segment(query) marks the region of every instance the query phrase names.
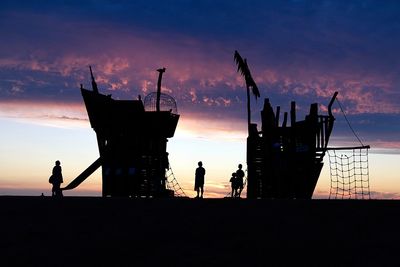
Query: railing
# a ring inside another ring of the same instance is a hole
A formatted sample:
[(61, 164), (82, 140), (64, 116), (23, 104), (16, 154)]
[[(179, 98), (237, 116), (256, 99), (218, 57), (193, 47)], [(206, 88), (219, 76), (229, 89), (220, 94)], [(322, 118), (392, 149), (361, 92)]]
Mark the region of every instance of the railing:
[(316, 137), (316, 147), (317, 151), (326, 150), (332, 130), (334, 118), (330, 116), (319, 115), (318, 118), (317, 128)]

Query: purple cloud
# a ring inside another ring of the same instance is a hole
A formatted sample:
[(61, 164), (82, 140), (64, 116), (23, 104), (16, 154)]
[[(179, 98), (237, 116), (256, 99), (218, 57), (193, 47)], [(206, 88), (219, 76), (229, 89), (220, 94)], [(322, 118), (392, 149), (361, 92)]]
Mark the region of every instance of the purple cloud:
[[(249, 6), (240, 1), (202, 1), (196, 4), (185, 1), (177, 1), (152, 5), (143, 0), (132, 3), (101, 1), (90, 3), (56, 1), (39, 5), (24, 1), (17, 3), (13, 1), (4, 1), (1, 8), (0, 33), (8, 41), (0, 43), (0, 99), (3, 103), (19, 101), (34, 103), (47, 102), (81, 104), (79, 84), (90, 87), (88, 65), (92, 65), (98, 83), (103, 93), (112, 93), (115, 98), (136, 98), (139, 94), (143, 96), (155, 89), (157, 76), (156, 68), (167, 67), (163, 82), (163, 91), (176, 98), (180, 113), (198, 117), (223, 119), (240, 122), (245, 118), (245, 92), (243, 79), (237, 74), (233, 60), (233, 51), (237, 49), (248, 59), (254, 77), (260, 89), (262, 97), (269, 97), (274, 105), (280, 105), (286, 111), (291, 100), (297, 100), (300, 117), (308, 111), (308, 105), (313, 102), (319, 102), (323, 111), (334, 91), (339, 91), (339, 98), (346, 111), (357, 124), (362, 134), (371, 142), (399, 142), (393, 133), (398, 131), (400, 70), (397, 48), (400, 42), (397, 32), (400, 24), (400, 20), (397, 15), (400, 7), (396, 2), (364, 1), (341, 2), (323, 1), (255, 1)], [(253, 115), (256, 122), (263, 101), (253, 102)], [(344, 134), (345, 125), (337, 121), (339, 135)], [(369, 124), (359, 124), (360, 118)]]

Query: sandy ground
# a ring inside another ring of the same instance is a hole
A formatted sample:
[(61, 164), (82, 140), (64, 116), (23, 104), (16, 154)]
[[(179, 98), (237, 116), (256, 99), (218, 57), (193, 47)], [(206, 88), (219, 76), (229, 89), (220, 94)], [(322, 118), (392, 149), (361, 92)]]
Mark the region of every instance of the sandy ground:
[(340, 201), (318, 200), (304, 201), (225, 199), (131, 199), (68, 197), (53, 200), (49, 197), (10, 197), (2, 196), (0, 200), (1, 219), (0, 238), (0, 266), (400, 266), (400, 201)]

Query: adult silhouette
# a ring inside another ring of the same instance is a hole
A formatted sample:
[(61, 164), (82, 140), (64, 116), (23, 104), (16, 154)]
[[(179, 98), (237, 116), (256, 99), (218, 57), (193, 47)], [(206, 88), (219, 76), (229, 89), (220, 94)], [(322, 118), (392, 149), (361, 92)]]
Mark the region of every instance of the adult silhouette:
[(60, 188), (61, 183), (63, 183), (63, 181), (62, 170), (59, 159), (55, 162), (55, 166), (53, 167), (52, 174), (49, 180), (49, 182), (53, 185), (52, 190), (52, 196), (55, 197), (61, 197), (63, 196), (62, 191)]
[(243, 184), (243, 179), (245, 175), (243, 170), (242, 169), (242, 164), (239, 164), (238, 166), (238, 170), (236, 172), (237, 185), (237, 189), (240, 190), (236, 193), (236, 197), (239, 197), (240, 199), (241, 191), (242, 193), (244, 182)]
[(201, 166), (203, 165), (201, 161), (198, 162), (198, 167), (195, 172), (195, 186), (194, 188), (196, 192), (197, 190), (197, 194), (196, 198), (203, 198), (204, 186), (205, 169)]

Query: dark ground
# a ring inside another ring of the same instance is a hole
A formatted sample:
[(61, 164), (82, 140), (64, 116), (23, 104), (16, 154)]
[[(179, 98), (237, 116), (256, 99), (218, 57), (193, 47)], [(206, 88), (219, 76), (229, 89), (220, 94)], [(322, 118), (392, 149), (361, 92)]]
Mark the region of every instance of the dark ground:
[(317, 200), (305, 201), (226, 199), (125, 199), (70, 197), (55, 200), (48, 197), (4, 197), (0, 198), (1, 221), (0, 236), (0, 266), (300, 266), (400, 266), (400, 201), (343, 201)]

